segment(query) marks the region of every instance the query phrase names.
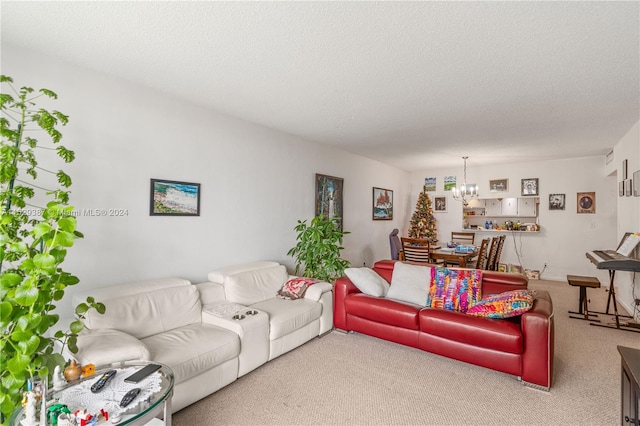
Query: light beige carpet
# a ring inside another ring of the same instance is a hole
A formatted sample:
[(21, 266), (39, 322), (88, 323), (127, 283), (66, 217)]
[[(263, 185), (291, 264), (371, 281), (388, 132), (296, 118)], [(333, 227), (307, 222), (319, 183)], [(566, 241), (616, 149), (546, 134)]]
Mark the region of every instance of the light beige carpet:
[[(640, 348), (640, 334), (591, 326), (587, 322), (568, 318), (568, 310), (577, 310), (579, 290), (565, 283), (541, 280), (530, 282), (530, 288), (550, 290), (554, 304), (555, 326), (555, 382), (549, 393), (526, 387), (511, 376), (363, 335), (334, 332), (316, 339), (262, 366), (208, 397), (174, 414), (173, 421), (174, 426), (199, 425), (392, 425), (618, 425), (620, 409), (620, 361), (616, 345)], [(603, 289), (589, 289), (590, 309), (605, 311), (607, 292)]]

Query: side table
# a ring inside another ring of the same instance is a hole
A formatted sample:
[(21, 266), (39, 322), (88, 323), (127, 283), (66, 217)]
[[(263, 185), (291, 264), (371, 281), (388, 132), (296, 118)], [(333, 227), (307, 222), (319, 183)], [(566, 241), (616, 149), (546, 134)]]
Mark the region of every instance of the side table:
[[(143, 426), (159, 416), (163, 416), (165, 426), (171, 426), (171, 400), (173, 395), (174, 377), (172, 370), (168, 366), (162, 365), (160, 369), (155, 374), (159, 374), (159, 389), (154, 391), (142, 401), (134, 401), (131, 405), (124, 409), (121, 419), (116, 425)], [(79, 392), (83, 392), (81, 388), (89, 386), (107, 371), (113, 369), (117, 371), (116, 376), (105, 388), (104, 393), (119, 375), (121, 379), (151, 363), (139, 362), (121, 362), (98, 367), (93, 375), (89, 376), (68, 384), (61, 389), (55, 390), (51, 388), (47, 390), (47, 406), (51, 406), (59, 401), (63, 404), (65, 396), (70, 392), (79, 391), (75, 388), (80, 387)], [(24, 416), (22, 406), (12, 414), (8, 424), (12, 426), (20, 426)], [(72, 413), (77, 410), (87, 408), (79, 406), (68, 406)], [(122, 398), (128, 389), (125, 389), (118, 399)], [(130, 388), (139, 387), (131, 383)]]
[(640, 414), (639, 410), (640, 404), (640, 350), (621, 346), (616, 346), (621, 356), (621, 425), (629, 425), (640, 426)]

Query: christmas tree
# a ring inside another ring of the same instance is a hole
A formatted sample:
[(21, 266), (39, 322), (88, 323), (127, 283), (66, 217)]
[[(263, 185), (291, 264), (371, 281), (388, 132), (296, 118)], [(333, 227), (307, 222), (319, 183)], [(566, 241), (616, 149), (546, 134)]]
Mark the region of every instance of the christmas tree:
[(428, 239), (432, 244), (437, 242), (436, 220), (433, 214), (432, 203), (426, 191), (426, 186), (424, 186), (422, 191), (419, 195), (415, 210), (410, 221), (409, 236), (411, 238)]

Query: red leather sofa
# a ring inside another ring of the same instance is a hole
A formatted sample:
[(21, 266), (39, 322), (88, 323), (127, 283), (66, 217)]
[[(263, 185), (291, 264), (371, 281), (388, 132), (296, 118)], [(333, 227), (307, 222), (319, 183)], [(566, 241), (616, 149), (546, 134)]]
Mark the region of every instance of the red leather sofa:
[[(545, 291), (538, 291), (531, 309), (520, 316), (503, 319), (490, 319), (447, 310), (434, 309), (381, 297), (374, 297), (362, 293), (345, 275), (335, 282), (334, 295), (334, 326), (340, 330), (357, 332), (420, 349), (433, 353), (517, 376), (525, 384), (543, 390), (549, 390), (553, 378), (554, 332), (553, 306), (549, 293)], [(511, 290), (528, 288), (528, 279), (523, 275), (489, 271), (482, 271), (482, 295), (497, 294)], [(396, 260), (383, 260), (375, 263), (373, 269), (390, 284)]]

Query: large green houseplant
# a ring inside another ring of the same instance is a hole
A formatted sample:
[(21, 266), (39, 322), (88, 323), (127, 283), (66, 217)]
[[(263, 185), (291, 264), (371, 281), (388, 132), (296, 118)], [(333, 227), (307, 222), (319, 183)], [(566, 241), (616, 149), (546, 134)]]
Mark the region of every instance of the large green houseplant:
[(297, 245), (290, 249), (287, 254), (294, 257), (296, 264), (295, 274), (303, 270), (305, 277), (314, 278), (331, 283), (344, 274), (344, 269), (350, 266), (349, 262), (340, 257), (340, 251), (344, 249), (342, 246), (343, 236), (350, 233), (340, 229), (334, 220), (318, 214), (308, 225), (306, 220), (298, 222), (294, 229), (297, 233)]
[[(56, 93), (46, 89), (36, 91), (28, 87), (14, 88), (12, 77), (0, 76), (2, 91), (0, 95), (0, 201), (1, 205), (0, 234), (0, 423), (7, 424), (10, 415), (20, 403), (27, 381), (37, 377), (48, 378), (56, 365), (64, 365), (64, 358), (54, 350), (56, 341), (76, 352), (77, 334), (82, 330), (84, 314), (92, 308), (104, 313), (104, 306), (91, 298), (76, 307), (77, 320), (71, 323), (69, 330), (49, 331), (60, 319), (54, 312), (55, 303), (61, 300), (67, 287), (79, 283), (78, 278), (60, 268), (69, 248), (83, 235), (76, 229), (76, 219), (72, 206), (68, 205), (71, 178), (61, 170), (53, 172), (38, 165), (37, 154), (47, 150), (54, 150), (63, 161), (68, 163), (74, 160), (75, 154), (58, 143), (63, 137), (57, 127), (67, 125), (68, 117), (58, 111), (49, 111), (36, 105), (36, 100), (42, 96), (57, 99)], [(38, 173), (51, 173), (57, 176), (52, 187), (44, 188), (48, 179), (38, 179)], [(41, 145), (37, 139), (42, 135), (52, 142)]]

